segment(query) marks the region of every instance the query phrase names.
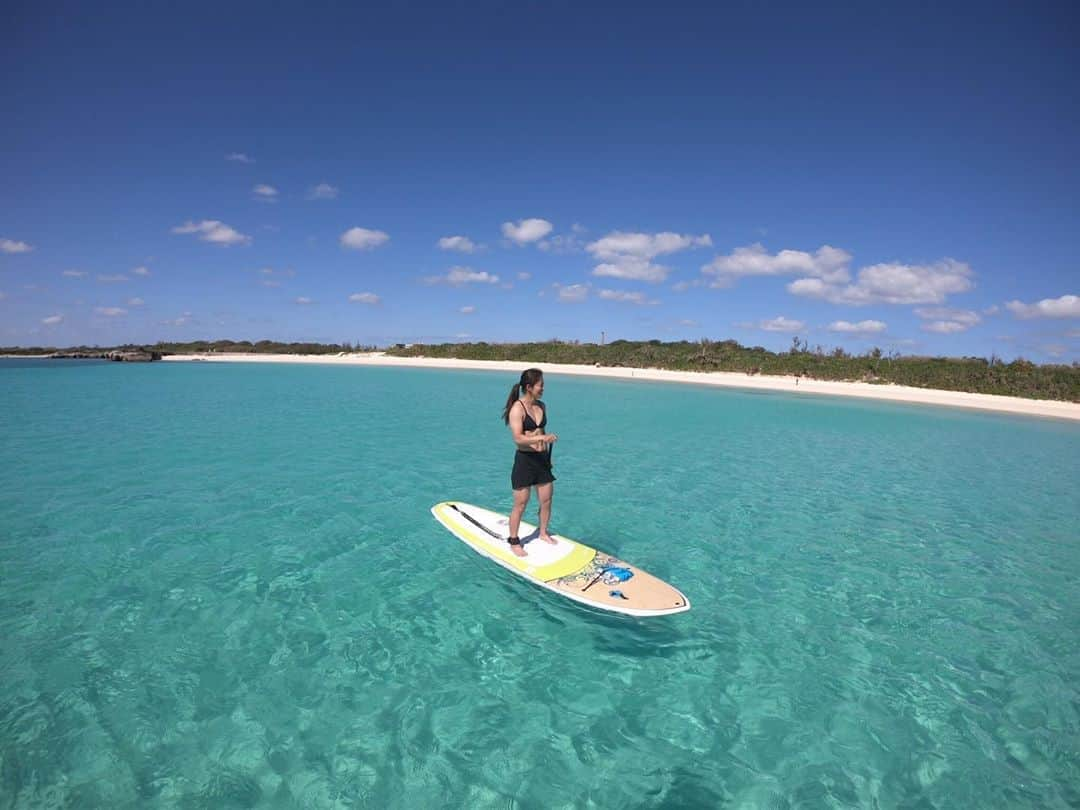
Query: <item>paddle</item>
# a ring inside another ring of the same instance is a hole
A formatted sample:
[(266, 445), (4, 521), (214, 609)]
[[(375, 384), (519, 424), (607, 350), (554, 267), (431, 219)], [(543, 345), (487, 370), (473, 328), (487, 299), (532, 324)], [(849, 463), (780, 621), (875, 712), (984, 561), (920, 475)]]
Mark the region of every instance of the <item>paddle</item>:
[(582, 590), (583, 593), (603, 577), (606, 573), (612, 573), (618, 582), (624, 582), (633, 577), (633, 572), (626, 568), (619, 566), (609, 565), (601, 568), (600, 572)]
[(491, 536), (499, 540), (504, 541), (508, 539), (501, 536), (472, 517), (472, 516), (458, 508), (455, 504), (449, 504), (451, 508), (455, 510), (471, 523), (479, 528)]
[(600, 579), (607, 571), (607, 567), (603, 567), (594, 579), (589, 582), (582, 590), (582, 593), (586, 591)]

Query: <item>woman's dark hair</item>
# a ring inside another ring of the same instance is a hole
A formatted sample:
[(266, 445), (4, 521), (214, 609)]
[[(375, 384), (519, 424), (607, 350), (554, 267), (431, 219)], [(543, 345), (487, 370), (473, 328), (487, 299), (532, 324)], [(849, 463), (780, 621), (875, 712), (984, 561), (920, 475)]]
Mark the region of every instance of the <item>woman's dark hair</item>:
[(530, 368), (521, 373), (520, 381), (511, 388), (502, 416), (504, 423), (508, 424), (510, 410), (528, 386), (533, 386), (542, 379), (543, 375), (542, 371), (537, 368)]

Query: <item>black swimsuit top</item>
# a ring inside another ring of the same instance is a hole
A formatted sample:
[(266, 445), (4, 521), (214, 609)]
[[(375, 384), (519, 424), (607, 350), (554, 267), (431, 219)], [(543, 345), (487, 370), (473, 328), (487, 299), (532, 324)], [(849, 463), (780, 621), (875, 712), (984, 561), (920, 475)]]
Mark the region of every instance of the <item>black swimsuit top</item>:
[(543, 415), (540, 424), (537, 425), (528, 408), (522, 402), (524, 413), (523, 430), (534, 430), (538, 429), (543, 430), (546, 426), (547, 422), (546, 413), (546, 409), (541, 405)]
[[(525, 411), (525, 417), (522, 421), (522, 430), (543, 430), (548, 424), (548, 409), (541, 405), (540, 408), (543, 412), (543, 416), (540, 419), (540, 424), (537, 424), (537, 420), (533, 418), (524, 402), (517, 400), (522, 403), (522, 407)], [(519, 446), (516, 451), (527, 456), (537, 456), (548, 459), (548, 464), (551, 468), (551, 447), (545, 450), (524, 450)]]

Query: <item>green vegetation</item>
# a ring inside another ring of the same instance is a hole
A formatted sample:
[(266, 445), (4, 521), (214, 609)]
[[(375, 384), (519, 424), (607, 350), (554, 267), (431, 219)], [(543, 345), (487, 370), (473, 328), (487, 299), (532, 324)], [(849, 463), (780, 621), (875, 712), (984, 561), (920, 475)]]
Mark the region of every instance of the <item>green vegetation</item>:
[(1080, 365), (1037, 365), (1022, 358), (1006, 363), (999, 359), (885, 356), (877, 347), (864, 355), (852, 355), (839, 348), (828, 352), (795, 339), (790, 351), (775, 353), (760, 347), (745, 347), (733, 340), (688, 342), (632, 341), (619, 340), (603, 345), (556, 341), (518, 344), (490, 344), (486, 343), (421, 345), (389, 349), (386, 353), (397, 356), (418, 356), (484, 360), (507, 360), (534, 364), (557, 363), (664, 369), (682, 371), (722, 371), (752, 374), (799, 376), (812, 379), (906, 385), (916, 387), (1080, 402)]
[[(511, 344), (461, 343), (399, 345), (385, 350), (389, 355), (484, 360), (504, 360), (538, 365), (555, 363), (664, 369), (682, 371), (722, 371), (752, 374), (798, 376), (813, 379), (894, 384), (927, 388), (1080, 402), (1080, 365), (1039, 365), (1020, 358), (1008, 363), (998, 358), (956, 358), (885, 355), (877, 348), (863, 355), (852, 355), (839, 348), (827, 352), (819, 346), (812, 349), (797, 337), (788, 351), (776, 353), (760, 347), (744, 347), (734, 340), (677, 342), (619, 340), (603, 345), (553, 340), (548, 342)], [(287, 354), (332, 354), (357, 351), (373, 351), (377, 347), (349, 344), (259, 342), (221, 340), (180, 343), (161, 342), (146, 346), (126, 345), (108, 349), (155, 351), (162, 354), (218, 353)], [(0, 354), (28, 355), (56, 353), (56, 347), (0, 348)], [(62, 352), (103, 351), (103, 347), (66, 347)]]
[(374, 351), (375, 347), (345, 342), (341, 344), (299, 343), (286, 343), (264, 340), (253, 343), (249, 341), (241, 341), (219, 340), (220, 341), (200, 341), (181, 343), (160, 342), (147, 348), (166, 354), (204, 353), (208, 352), (225, 353), (278, 354), (309, 354), (320, 355), (359, 351)]
[(38, 355), (59, 352), (100, 352), (114, 349), (154, 351), (163, 355), (172, 354), (209, 353), (294, 354), (332, 354), (357, 351), (374, 351), (376, 347), (357, 344), (286, 343), (266, 340), (253, 343), (249, 341), (218, 340), (214, 341), (196, 341), (184, 343), (168, 342), (159, 342), (155, 344), (139, 345), (128, 344), (112, 347), (88, 347), (84, 346), (59, 348), (55, 347), (28, 347), (0, 348), (0, 354), (23, 355)]

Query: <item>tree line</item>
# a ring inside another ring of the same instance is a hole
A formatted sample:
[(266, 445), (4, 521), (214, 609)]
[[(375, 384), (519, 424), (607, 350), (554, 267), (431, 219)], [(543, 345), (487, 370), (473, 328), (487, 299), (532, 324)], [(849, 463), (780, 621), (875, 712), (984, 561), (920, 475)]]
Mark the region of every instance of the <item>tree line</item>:
[(1080, 402), (1080, 364), (1037, 364), (1021, 358), (1006, 363), (999, 358), (964, 357), (960, 358), (886, 355), (877, 347), (860, 356), (838, 348), (827, 351), (795, 338), (789, 351), (773, 352), (760, 346), (745, 347), (734, 340), (710, 340), (666, 342), (618, 340), (604, 344), (557, 341), (518, 343), (419, 344), (386, 350), (391, 355), (510, 361), (535, 364), (561, 363), (690, 371), (719, 371), (788, 376), (835, 381), (857, 381), (979, 393)]
[[(687, 371), (719, 371), (802, 377), (810, 379), (894, 384), (926, 388), (1080, 402), (1080, 364), (1037, 364), (1020, 357), (1007, 363), (998, 357), (930, 357), (884, 354), (878, 347), (860, 355), (837, 348), (828, 351), (796, 338), (788, 351), (774, 352), (759, 346), (746, 347), (733, 340), (710, 340), (663, 342), (618, 340), (602, 344), (555, 340), (527, 343), (486, 343), (398, 344), (385, 350), (388, 355), (507, 361), (535, 364), (561, 363)], [(150, 345), (128, 344), (107, 348), (124, 351), (154, 351), (163, 355), (203, 353), (299, 354), (323, 355), (376, 350), (375, 346), (347, 342), (337, 343), (218, 340), (214, 341), (160, 342)], [(102, 351), (101, 347), (22, 347), (0, 348), (0, 354), (40, 355), (63, 351)]]
[(377, 347), (355, 343), (327, 344), (311, 342), (282, 342), (266, 340), (254, 342), (248, 341), (218, 340), (216, 341), (160, 342), (152, 344), (127, 344), (111, 347), (96, 347), (80, 346), (59, 348), (55, 347), (0, 347), (0, 354), (23, 355), (42, 355), (60, 352), (98, 352), (114, 350), (131, 351), (154, 351), (162, 354), (225, 353), (276, 354), (309, 354), (324, 355), (345, 352), (375, 351)]

